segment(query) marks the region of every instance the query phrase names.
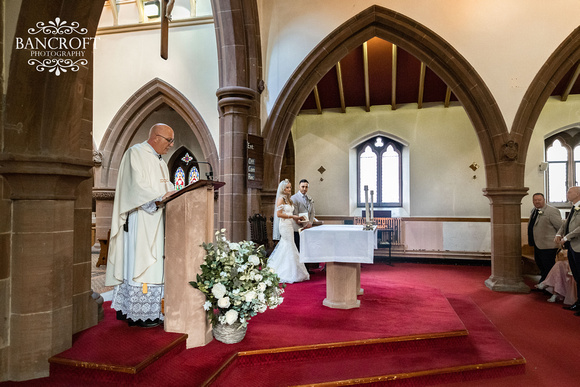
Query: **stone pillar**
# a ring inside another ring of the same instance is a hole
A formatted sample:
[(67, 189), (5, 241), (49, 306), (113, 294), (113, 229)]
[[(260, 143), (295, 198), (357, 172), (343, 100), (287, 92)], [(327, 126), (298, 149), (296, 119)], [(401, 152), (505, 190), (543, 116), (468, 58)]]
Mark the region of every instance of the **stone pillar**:
[(76, 191), (76, 199), (74, 209), (73, 280), (73, 334), (98, 324), (98, 305), (93, 297), (93, 293), (91, 284), (92, 274), (91, 237), (92, 191), (93, 179), (87, 179), (80, 184)]
[(0, 175), (0, 220), (0, 252), (0, 348), (0, 382), (7, 380), (3, 375), (8, 375), (9, 371), (10, 331), (8, 322), (10, 314), (10, 270), (11, 232), (10, 223), (4, 219), (11, 219), (11, 202), (9, 199), (9, 188), (5, 179)]
[(492, 274), (485, 282), (486, 286), (492, 290), (506, 292), (528, 293), (530, 289), (523, 281), (522, 277), (521, 254), (521, 200), (527, 193), (528, 188), (486, 188), (483, 193), (490, 200), (491, 212), (491, 232)]
[[(69, 348), (72, 344), (74, 304), (73, 299), (75, 273), (73, 268), (75, 237), (75, 190), (82, 181), (90, 177), (90, 167), (63, 163), (17, 161), (13, 162), (4, 160), (0, 171), (10, 187), (11, 210), (10, 287), (10, 347), (8, 358), (9, 380), (22, 380), (47, 376), (49, 369), (47, 358)], [(79, 212), (79, 219), (85, 216)]]
[(221, 227), (226, 228), (228, 238), (233, 241), (245, 240), (248, 236), (248, 207), (245, 164), (245, 144), (248, 132), (248, 113), (255, 102), (257, 93), (253, 90), (245, 87), (234, 86), (221, 88), (217, 91), (218, 103), (220, 111), (220, 169), (219, 180), (227, 183), (219, 190), (220, 200)]

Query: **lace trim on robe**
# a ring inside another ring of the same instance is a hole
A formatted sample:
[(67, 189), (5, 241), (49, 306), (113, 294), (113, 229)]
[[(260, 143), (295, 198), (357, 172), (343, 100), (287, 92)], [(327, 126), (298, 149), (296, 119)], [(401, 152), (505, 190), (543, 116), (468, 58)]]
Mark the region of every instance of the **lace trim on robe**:
[(113, 297), (111, 307), (115, 310), (120, 311), (130, 319), (136, 321), (136, 320), (159, 319), (164, 320), (163, 315), (161, 312), (161, 301), (163, 297), (163, 285), (148, 285), (148, 294), (143, 294), (141, 286), (132, 286), (124, 282), (120, 285), (114, 287)]

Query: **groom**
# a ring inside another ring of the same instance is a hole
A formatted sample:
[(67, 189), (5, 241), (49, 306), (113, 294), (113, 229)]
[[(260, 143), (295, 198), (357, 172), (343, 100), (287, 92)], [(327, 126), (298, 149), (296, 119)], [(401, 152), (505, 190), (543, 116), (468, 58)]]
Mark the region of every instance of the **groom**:
[(307, 221), (303, 222), (298, 221), (294, 222), (294, 238), (297, 249), (300, 250), (300, 237), (299, 232), (300, 228), (308, 228), (312, 227), (313, 222), (315, 219), (314, 201), (311, 197), (307, 195), (309, 183), (305, 178), (299, 181), (299, 191), (290, 198), (294, 204), (294, 214), (297, 215), (307, 213)]

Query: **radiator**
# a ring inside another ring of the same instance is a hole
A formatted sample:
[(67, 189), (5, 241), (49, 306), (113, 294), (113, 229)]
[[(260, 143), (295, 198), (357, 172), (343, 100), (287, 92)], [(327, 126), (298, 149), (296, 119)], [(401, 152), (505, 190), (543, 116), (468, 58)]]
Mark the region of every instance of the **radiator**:
[[(375, 223), (378, 229), (378, 237), (379, 241), (389, 242), (389, 233), (390, 235), (390, 241), (392, 245), (403, 245), (402, 239), (401, 218), (374, 218)], [(359, 225), (365, 225), (365, 218), (361, 217), (354, 217), (354, 224)]]

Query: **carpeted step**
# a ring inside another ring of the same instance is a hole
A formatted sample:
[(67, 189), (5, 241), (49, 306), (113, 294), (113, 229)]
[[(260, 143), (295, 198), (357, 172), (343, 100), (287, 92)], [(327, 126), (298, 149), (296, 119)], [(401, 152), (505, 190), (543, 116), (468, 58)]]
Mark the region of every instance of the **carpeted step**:
[(469, 332), (469, 336), (380, 343), (353, 342), (349, 345), (333, 346), (315, 349), (302, 350), (298, 349), (272, 353), (244, 352), (232, 359), (227, 366), (207, 381), (205, 385), (218, 386), (276, 386), (329, 384), (350, 385), (368, 383), (385, 383), (401, 385), (412, 385), (418, 383), (463, 381), (486, 377), (504, 376), (524, 372), (525, 360), (513, 346), (503, 338), (501, 334), (474, 303), (468, 298), (456, 296), (448, 299), (463, 321)]

